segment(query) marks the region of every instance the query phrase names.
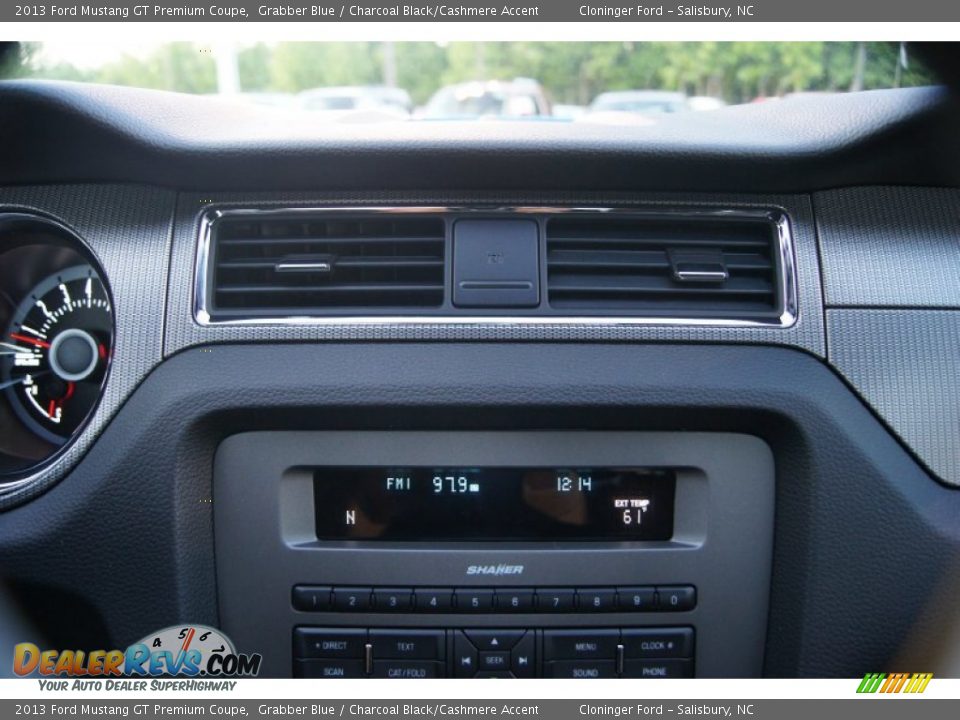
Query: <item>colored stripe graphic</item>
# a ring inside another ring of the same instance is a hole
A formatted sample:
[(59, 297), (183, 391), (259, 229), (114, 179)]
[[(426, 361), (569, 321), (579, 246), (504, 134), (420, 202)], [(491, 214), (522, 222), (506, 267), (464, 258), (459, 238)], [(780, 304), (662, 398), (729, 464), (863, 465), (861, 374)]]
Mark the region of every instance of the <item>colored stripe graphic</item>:
[(886, 678), (886, 674), (880, 673), (867, 673), (864, 677), (860, 685), (857, 690), (857, 693), (875, 693), (879, 687), (881, 682)]
[(890, 674), (882, 673), (868, 673), (863, 678), (856, 692), (868, 694), (876, 693), (887, 694), (905, 693), (916, 694), (923, 693), (933, 676), (933, 673), (894, 673)]
[(887, 692), (894, 693), (899, 693), (909, 677), (909, 674), (905, 673), (898, 673), (896, 679), (891, 687)]
[(933, 676), (932, 673), (915, 673), (911, 678), (911, 680), (904, 692), (918, 694), (923, 693)]

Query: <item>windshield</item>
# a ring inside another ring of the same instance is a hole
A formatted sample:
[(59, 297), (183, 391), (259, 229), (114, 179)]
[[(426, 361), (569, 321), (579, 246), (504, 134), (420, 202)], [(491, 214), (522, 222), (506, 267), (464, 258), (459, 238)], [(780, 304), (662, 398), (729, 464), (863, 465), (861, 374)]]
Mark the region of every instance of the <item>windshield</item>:
[(385, 120), (525, 120), (632, 123), (642, 119), (718, 110), (731, 105), (774, 101), (812, 93), (824, 94), (933, 84), (933, 75), (912, 56), (906, 43), (844, 42), (509, 42), (439, 43), (424, 42), (310, 43), (303, 42), (194, 44), (185, 42), (94, 45), (78, 42), (19, 43), (0, 63), (0, 77), (41, 78), (124, 85), (206, 95), (223, 95), (258, 105), (314, 115), (318, 121)]

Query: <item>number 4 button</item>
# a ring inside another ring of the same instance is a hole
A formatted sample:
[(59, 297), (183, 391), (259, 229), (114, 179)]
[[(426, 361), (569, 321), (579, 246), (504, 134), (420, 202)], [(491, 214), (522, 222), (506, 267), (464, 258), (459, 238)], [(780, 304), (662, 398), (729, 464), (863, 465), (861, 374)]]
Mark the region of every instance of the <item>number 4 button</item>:
[(427, 613), (438, 613), (451, 612), (453, 608), (453, 590), (440, 588), (419, 588), (414, 591), (416, 612)]

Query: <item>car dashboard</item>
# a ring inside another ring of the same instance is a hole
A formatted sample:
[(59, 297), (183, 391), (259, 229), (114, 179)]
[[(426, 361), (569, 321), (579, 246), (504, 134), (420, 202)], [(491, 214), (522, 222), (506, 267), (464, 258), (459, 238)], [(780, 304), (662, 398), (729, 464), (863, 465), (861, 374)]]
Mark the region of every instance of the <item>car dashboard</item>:
[(23, 81), (0, 85), (0, 128), (23, 137), (0, 165), (0, 321), (6, 334), (0, 449), (0, 580), (27, 623), (59, 647), (121, 647), (159, 628), (189, 621), (220, 628), (242, 647), (264, 655), (262, 674), (273, 677), (848, 677), (898, 663), (957, 673), (956, 569), (960, 560), (960, 365), (960, 191), (956, 186), (955, 102), (939, 89), (883, 91), (730, 110), (695, 128), (683, 116), (650, 128), (459, 127), (445, 123), (355, 128), (278, 127), (268, 114), (165, 93)]

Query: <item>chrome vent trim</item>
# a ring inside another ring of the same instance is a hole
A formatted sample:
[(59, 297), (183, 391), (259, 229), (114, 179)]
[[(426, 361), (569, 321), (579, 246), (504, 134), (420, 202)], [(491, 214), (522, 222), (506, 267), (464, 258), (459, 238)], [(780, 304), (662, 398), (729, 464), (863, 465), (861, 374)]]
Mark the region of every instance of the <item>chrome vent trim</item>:
[[(790, 328), (797, 324), (799, 313), (794, 245), (790, 219), (782, 208), (663, 207), (655, 206), (620, 207), (540, 206), (412, 206), (351, 206), (243, 208), (209, 208), (200, 216), (194, 273), (193, 312), (195, 322), (201, 326), (394, 326), (398, 325), (463, 326), (667, 326), (750, 328)], [(595, 214), (646, 216), (665, 219), (674, 218), (766, 220), (775, 228), (779, 253), (778, 291), (782, 309), (778, 317), (750, 319), (651, 316), (530, 314), (526, 315), (418, 315), (415, 308), (409, 315), (359, 315), (315, 316), (300, 315), (241, 317), (214, 319), (211, 315), (209, 301), (210, 252), (214, 225), (219, 219), (227, 217), (276, 218), (292, 215), (341, 214), (463, 215), (467, 214), (545, 216), (569, 214)]]

